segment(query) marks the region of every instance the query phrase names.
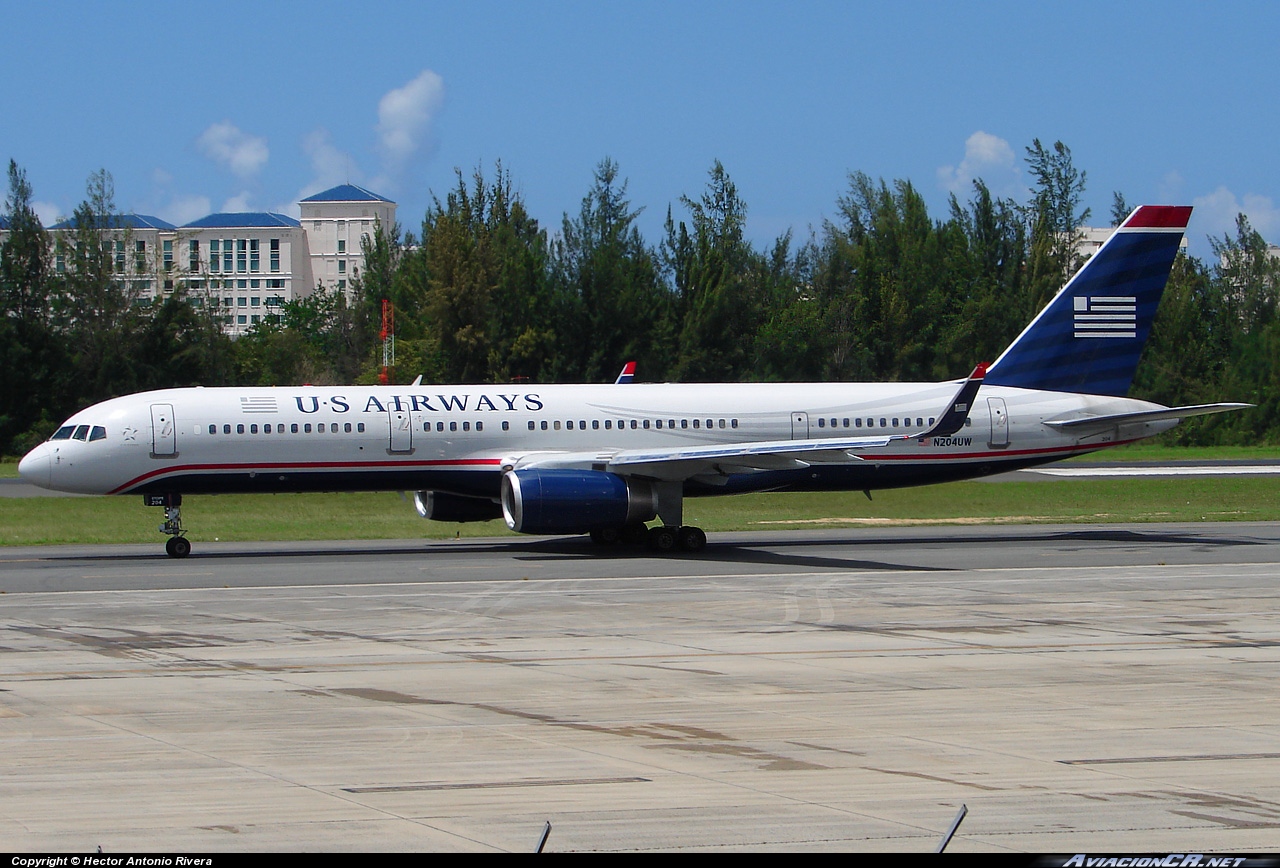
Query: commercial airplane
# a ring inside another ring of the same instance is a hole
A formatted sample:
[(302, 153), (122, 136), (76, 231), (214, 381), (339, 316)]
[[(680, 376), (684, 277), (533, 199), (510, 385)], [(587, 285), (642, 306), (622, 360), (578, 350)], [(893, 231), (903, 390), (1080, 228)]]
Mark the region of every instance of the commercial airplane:
[(184, 558), (191, 550), (179, 515), (183, 494), (381, 490), (415, 491), (414, 502), (423, 518), (454, 523), (503, 517), (511, 530), (533, 534), (590, 534), (596, 542), (646, 541), (657, 550), (699, 551), (707, 544), (704, 531), (683, 524), (683, 498), (768, 490), (841, 490), (866, 491), (979, 477), (1049, 462), (1159, 434), (1187, 418), (1251, 405), (1213, 404), (1170, 408), (1126, 397), (1191, 209), (1179, 206), (1143, 206), (1135, 210), (995, 362), (960, 380), (939, 383), (707, 384), (558, 385), (378, 386), (169, 389), (120, 397), (83, 409), (20, 461), (20, 476), (40, 487), (70, 492), (142, 495), (148, 504), (166, 508), (167, 554)]

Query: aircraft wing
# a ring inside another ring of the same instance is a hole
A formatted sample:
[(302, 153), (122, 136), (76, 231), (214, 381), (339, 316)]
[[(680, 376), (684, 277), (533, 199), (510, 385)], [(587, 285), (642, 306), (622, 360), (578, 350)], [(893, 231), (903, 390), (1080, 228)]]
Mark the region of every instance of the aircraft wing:
[(634, 450), (604, 451), (589, 453), (541, 453), (522, 456), (514, 465), (516, 469), (539, 468), (604, 470), (626, 476), (638, 476), (678, 482), (696, 476), (725, 477), (734, 473), (774, 470), (799, 469), (815, 464), (845, 464), (867, 460), (857, 453), (917, 438), (951, 436), (963, 426), (985, 373), (985, 365), (980, 365), (961, 384), (959, 390), (933, 426), (925, 432), (871, 436), (795, 439)]
[(1212, 404), (1193, 405), (1149, 411), (1093, 416), (1086, 416), (1063, 420), (1047, 421), (1043, 423), (1054, 428), (1071, 430), (1095, 428), (1101, 429), (1123, 424), (1175, 420), (1248, 408), (1256, 405), (1245, 403), (1216, 403)]

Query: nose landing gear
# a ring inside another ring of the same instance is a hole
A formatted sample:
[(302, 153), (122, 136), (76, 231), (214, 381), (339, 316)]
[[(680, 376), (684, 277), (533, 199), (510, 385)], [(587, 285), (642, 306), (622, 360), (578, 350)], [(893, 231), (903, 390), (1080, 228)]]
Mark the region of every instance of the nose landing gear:
[(161, 506), (165, 508), (165, 522), (159, 526), (159, 531), (170, 536), (165, 545), (166, 551), (170, 557), (178, 559), (186, 558), (191, 553), (191, 543), (185, 536), (185, 531), (181, 523), (180, 507), (182, 500), (181, 494), (160, 494), (158, 495), (144, 495), (144, 503), (148, 506)]

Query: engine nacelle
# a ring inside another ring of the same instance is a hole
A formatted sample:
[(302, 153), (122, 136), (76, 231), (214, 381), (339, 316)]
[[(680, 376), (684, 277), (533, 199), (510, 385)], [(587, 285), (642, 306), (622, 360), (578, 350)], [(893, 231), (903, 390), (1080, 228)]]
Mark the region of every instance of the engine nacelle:
[(574, 534), (650, 520), (656, 516), (656, 495), (652, 483), (630, 479), (605, 471), (529, 469), (508, 472), (503, 477), (501, 499), (502, 510), (507, 526), (514, 531), (533, 534)]
[(414, 505), (419, 515), (426, 519), (447, 522), (467, 522), (492, 520), (503, 516), (502, 506), (490, 499), (458, 495), (436, 491), (416, 491), (413, 497)]

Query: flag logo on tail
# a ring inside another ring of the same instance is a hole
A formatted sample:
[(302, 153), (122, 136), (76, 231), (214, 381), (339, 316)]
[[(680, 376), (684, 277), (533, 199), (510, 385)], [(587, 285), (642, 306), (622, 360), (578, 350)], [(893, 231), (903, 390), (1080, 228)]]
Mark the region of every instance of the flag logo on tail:
[(1074, 299), (1074, 338), (1136, 338), (1136, 296), (1079, 296)]

